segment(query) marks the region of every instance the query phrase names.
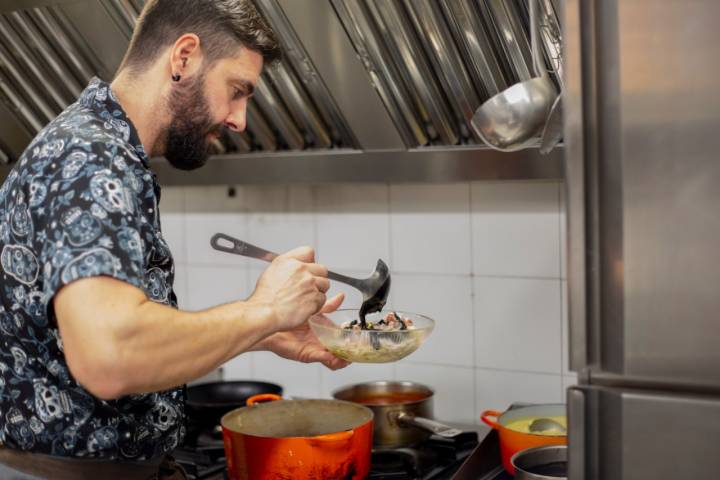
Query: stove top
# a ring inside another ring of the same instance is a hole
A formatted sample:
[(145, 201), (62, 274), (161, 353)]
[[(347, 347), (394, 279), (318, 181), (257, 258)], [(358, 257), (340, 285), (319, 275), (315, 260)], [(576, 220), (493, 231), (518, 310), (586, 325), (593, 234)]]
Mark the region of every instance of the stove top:
[[(454, 478), (454, 475), (478, 445), (478, 433), (474, 431), (465, 431), (452, 440), (434, 436), (421, 444), (413, 447), (376, 449), (372, 451), (371, 470), (368, 480), (448, 480)], [(223, 480), (227, 478), (223, 445), (221, 437), (216, 433), (199, 434), (195, 440), (174, 451), (173, 456), (185, 469), (190, 480)]]

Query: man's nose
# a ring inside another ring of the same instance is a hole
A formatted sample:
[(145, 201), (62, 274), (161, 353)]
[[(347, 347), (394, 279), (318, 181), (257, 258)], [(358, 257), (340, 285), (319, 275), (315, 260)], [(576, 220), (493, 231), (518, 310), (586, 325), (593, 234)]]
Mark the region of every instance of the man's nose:
[(243, 101), (241, 106), (231, 111), (225, 121), (226, 127), (236, 132), (241, 132), (245, 130), (246, 126), (246, 109), (247, 103)]

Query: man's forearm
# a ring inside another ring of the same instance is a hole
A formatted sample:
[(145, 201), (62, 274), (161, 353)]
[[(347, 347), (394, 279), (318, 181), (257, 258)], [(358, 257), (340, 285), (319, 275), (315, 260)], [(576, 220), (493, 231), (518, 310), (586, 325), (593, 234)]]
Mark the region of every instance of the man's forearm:
[(230, 359), (247, 350), (273, 332), (270, 308), (248, 302), (235, 302), (199, 312), (180, 311), (148, 300), (142, 303), (134, 313), (134, 317), (123, 323), (115, 332), (117, 344), (123, 349), (119, 354), (118, 373), (126, 379), (125, 393), (140, 393), (160, 390), (186, 383), (211, 371)]

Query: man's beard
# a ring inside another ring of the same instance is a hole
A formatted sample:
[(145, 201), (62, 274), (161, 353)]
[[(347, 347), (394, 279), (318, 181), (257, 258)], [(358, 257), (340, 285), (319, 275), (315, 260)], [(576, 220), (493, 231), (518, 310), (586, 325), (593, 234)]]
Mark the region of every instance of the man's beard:
[(208, 134), (219, 134), (224, 126), (213, 124), (204, 90), (205, 76), (201, 74), (196, 77), (182, 84), (175, 84), (167, 100), (172, 119), (160, 141), (164, 143), (164, 154), (169, 163), (176, 168), (184, 170), (193, 170), (203, 166), (214, 149), (208, 139)]

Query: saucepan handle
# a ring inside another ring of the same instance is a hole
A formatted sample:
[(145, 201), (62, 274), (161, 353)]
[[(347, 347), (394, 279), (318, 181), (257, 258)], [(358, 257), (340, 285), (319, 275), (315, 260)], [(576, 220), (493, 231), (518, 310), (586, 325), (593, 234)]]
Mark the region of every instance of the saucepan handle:
[(501, 416), (503, 412), (492, 410), (487, 410), (482, 412), (481, 416), (481, 420), (486, 424), (494, 429), (498, 429), (499, 425), (496, 420), (495, 422), (489, 418), (493, 418), (497, 419), (500, 415)]
[(462, 430), (451, 427), (431, 419), (421, 417), (417, 417), (403, 412), (392, 414), (399, 425), (404, 426), (410, 426), (417, 427), (430, 432), (436, 435), (447, 438), (453, 438), (461, 434)]

